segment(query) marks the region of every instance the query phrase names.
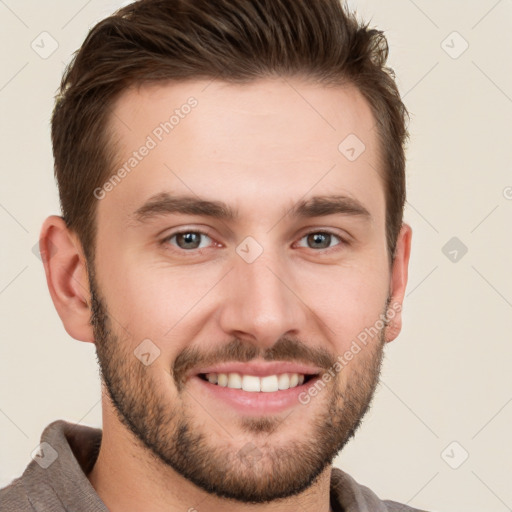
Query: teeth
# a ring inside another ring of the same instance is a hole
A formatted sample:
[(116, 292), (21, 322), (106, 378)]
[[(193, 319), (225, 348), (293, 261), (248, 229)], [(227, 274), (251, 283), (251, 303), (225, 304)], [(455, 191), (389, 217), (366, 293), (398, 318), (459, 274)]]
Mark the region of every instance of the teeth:
[(288, 374), (280, 374), (278, 378), (278, 386), (279, 390), (285, 390), (290, 388), (290, 379)]
[(261, 378), (261, 391), (264, 392), (273, 392), (278, 391), (279, 387), (278, 386), (278, 379), (277, 375), (272, 375), (270, 376), (266, 376)]
[(235, 389), (241, 389), (243, 384), (241, 375), (237, 373), (232, 373), (228, 374), (228, 382), (227, 387), (229, 387)]
[(218, 378), (217, 374), (213, 373), (211, 373), (207, 375), (207, 377), (208, 381), (213, 384), (217, 384), (218, 380)]
[(228, 385), (228, 375), (226, 374), (218, 374), (218, 378), (217, 385), (218, 385), (222, 387), (227, 387)]
[(253, 392), (259, 392), (261, 389), (261, 382), (260, 378), (256, 376), (244, 375), (242, 378), (242, 388), (244, 391)]
[(287, 373), (272, 375), (261, 377), (249, 375), (242, 375), (238, 373), (207, 373), (206, 379), (213, 384), (234, 389), (241, 389), (248, 392), (275, 392), (279, 390), (284, 390), (296, 387), (304, 383), (305, 377), (303, 374), (291, 373)]

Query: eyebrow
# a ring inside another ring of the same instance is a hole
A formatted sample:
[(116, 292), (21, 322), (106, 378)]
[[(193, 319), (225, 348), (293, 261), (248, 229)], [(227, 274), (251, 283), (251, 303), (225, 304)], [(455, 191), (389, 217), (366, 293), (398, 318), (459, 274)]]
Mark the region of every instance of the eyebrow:
[(192, 196), (172, 196), (167, 193), (160, 193), (152, 197), (134, 212), (133, 216), (136, 221), (145, 222), (155, 217), (174, 213), (204, 216), (229, 221), (237, 220), (238, 212), (223, 202), (215, 200), (207, 200)]
[[(143, 223), (160, 216), (171, 214), (185, 214), (201, 216), (232, 222), (238, 219), (238, 211), (225, 203), (217, 200), (208, 200), (188, 195), (173, 196), (167, 193), (159, 193), (149, 199), (133, 213), (132, 218), (138, 222)], [(321, 195), (297, 202), (285, 215), (300, 218), (311, 218), (339, 214), (360, 217), (366, 220), (372, 220), (370, 212), (357, 200), (348, 196), (340, 195)]]

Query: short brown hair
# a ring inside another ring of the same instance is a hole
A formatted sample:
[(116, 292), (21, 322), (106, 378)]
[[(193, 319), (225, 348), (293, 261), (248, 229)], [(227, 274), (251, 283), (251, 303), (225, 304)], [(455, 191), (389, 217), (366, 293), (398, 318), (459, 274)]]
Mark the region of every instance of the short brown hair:
[(386, 236), (390, 261), (393, 260), (397, 239), (402, 223), (406, 191), (404, 146), (407, 138), (406, 111), (396, 86), (392, 70), (386, 67), (388, 44), (382, 32), (361, 23), (337, 0), (140, 0), (121, 9), (93, 27), (63, 76), (52, 119), (52, 137), (55, 166), (63, 217), (69, 228), (78, 234), (88, 261), (94, 255), (96, 198), (93, 193), (113, 172), (115, 153), (107, 128), (109, 112), (116, 98), (130, 86), (172, 80), (211, 79), (243, 83), (261, 78), (298, 76), (325, 85), (354, 84), (369, 103), (377, 123), (384, 168), (382, 172), (386, 201)]

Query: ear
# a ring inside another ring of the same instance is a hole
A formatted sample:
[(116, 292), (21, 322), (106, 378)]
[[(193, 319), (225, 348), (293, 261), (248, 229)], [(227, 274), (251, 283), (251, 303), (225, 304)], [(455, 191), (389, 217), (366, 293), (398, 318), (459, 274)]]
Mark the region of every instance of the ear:
[(397, 337), (401, 330), (402, 326), (402, 313), (403, 301), (408, 278), (408, 267), (411, 247), (412, 231), (411, 227), (404, 222), (398, 236), (394, 260), (393, 261), (389, 295), (390, 299), (388, 310), (389, 324), (386, 330), (386, 342), (392, 341)]
[(49, 216), (43, 224), (40, 236), (40, 250), (50, 294), (56, 309), (68, 334), (77, 340), (94, 343), (93, 331), (90, 322), (91, 313), (90, 306), (90, 294), (86, 263), (80, 243), (76, 234), (70, 231), (61, 217), (57, 216)]

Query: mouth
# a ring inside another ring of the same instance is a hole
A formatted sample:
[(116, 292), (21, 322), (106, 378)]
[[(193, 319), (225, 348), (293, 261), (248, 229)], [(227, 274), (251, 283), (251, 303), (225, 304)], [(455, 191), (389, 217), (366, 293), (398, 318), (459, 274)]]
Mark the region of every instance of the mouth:
[(217, 386), (233, 389), (240, 389), (247, 392), (254, 393), (267, 393), (283, 391), (303, 385), (318, 376), (318, 374), (288, 373), (279, 373), (263, 376), (243, 374), (236, 372), (224, 373), (211, 372), (207, 373), (201, 373), (197, 376), (205, 381)]
[(246, 416), (258, 416), (283, 413), (291, 408), (301, 406), (300, 396), (312, 385), (321, 378), (322, 369), (304, 364), (285, 362), (252, 361), (248, 363), (230, 362), (196, 369), (188, 377), (189, 389), (192, 394), (197, 390), (199, 396), (207, 397), (208, 402), (215, 411), (223, 411), (226, 405), (238, 414)]

